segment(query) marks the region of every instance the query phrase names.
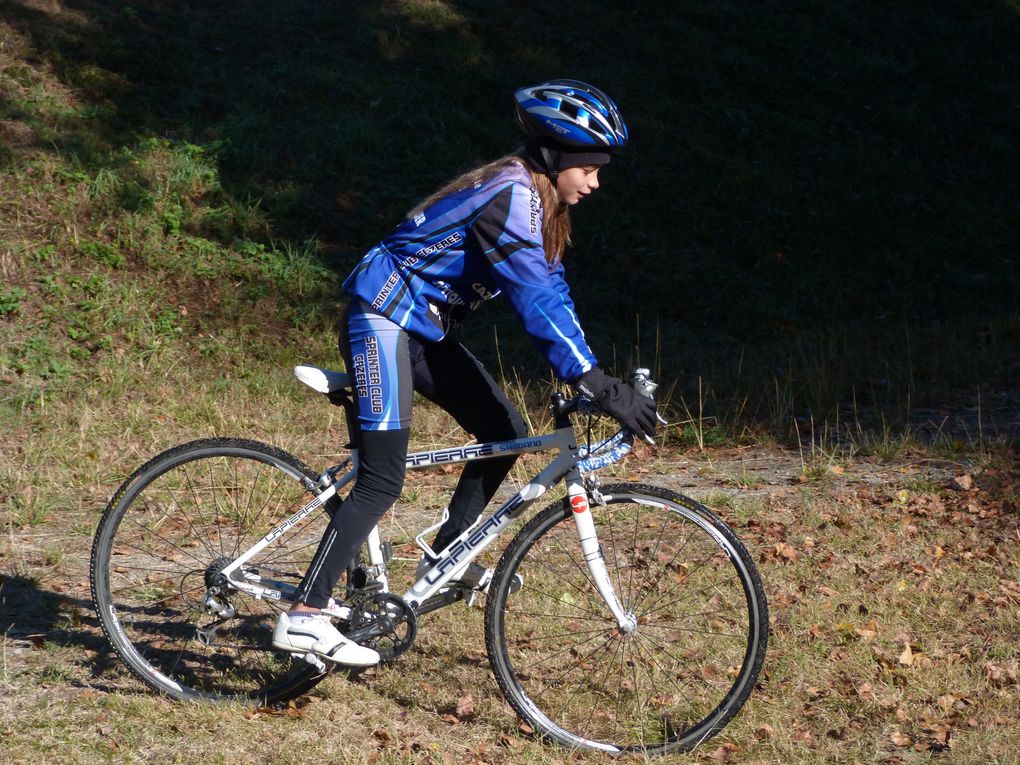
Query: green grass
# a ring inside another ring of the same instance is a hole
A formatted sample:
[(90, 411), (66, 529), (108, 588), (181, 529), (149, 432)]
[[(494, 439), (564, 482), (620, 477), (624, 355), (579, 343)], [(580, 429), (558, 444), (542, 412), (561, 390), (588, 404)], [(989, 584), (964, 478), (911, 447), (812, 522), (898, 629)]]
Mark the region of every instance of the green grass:
[[(516, 143), (507, 105), (512, 87), (560, 72), (595, 80), (617, 96), (633, 126), (633, 147), (608, 169), (603, 191), (577, 212), (577, 252), (567, 259), (579, 311), (599, 356), (622, 369), (640, 360), (679, 385), (673, 401), (700, 399), (701, 411), (733, 436), (753, 424), (788, 438), (794, 415), (831, 420), (851, 403), (868, 429), (884, 415), (898, 429), (923, 402), (966, 399), (1009, 378), (1020, 333), (1013, 256), (1018, 232), (1009, 200), (1017, 197), (1016, 116), (998, 105), (1017, 100), (1019, 20), (1016, 3), (865, 6), (852, 13), (838, 3), (811, 0), (761, 7), (752, 17), (736, 6), (706, 0), (669, 15), (598, 6), (582, 34), (566, 13), (495, 7), (480, 2), (357, 4), (341, 17), (318, 3), (194, 9), (152, 0), (127, 9), (91, 2), (48, 10), (7, 0), (0, 84), (9, 147), (4, 157), (5, 219), (21, 219), (3, 242), (11, 256), (127, 272), (119, 282), (154, 272), (180, 280), (167, 289), (202, 292), (235, 322), (254, 310), (306, 329), (332, 321), (339, 278), (415, 201), (460, 168), (502, 152)], [(500, 326), (503, 349), (526, 377), (542, 367), (510, 317), (491, 310)], [(29, 318), (36, 270), (29, 267), (16, 275), (0, 306), (21, 322)], [(487, 321), (477, 321), (466, 336), (486, 361), (495, 362)], [(591, 47), (601, 54), (579, 57), (567, 51)], [(202, 323), (192, 312), (185, 328)]]

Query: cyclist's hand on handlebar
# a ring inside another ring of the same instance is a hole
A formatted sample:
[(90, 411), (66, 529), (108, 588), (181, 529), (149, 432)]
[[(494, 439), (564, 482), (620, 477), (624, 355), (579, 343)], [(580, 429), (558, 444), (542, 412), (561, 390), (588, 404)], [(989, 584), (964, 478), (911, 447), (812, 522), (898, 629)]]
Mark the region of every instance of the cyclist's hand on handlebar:
[(657, 418), (654, 399), (638, 394), (631, 385), (617, 378), (606, 375), (597, 366), (576, 379), (573, 385), (583, 394), (594, 401), (602, 411), (618, 420), (624, 426), (638, 436), (648, 439), (655, 435)]

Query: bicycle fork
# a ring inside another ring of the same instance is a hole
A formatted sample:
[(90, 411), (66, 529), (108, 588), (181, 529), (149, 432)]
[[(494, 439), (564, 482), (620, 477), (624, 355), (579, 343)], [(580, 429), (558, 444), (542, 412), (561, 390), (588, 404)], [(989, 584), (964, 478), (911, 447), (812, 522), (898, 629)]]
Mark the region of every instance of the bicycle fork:
[(598, 540), (594, 520), (588, 500), (587, 492), (581, 480), (580, 474), (575, 471), (566, 477), (568, 492), (568, 498), (577, 530), (582, 553), (590, 575), (597, 589), (616, 621), (621, 632), (628, 633), (634, 632), (637, 626), (637, 618), (623, 607), (609, 577), (602, 548)]

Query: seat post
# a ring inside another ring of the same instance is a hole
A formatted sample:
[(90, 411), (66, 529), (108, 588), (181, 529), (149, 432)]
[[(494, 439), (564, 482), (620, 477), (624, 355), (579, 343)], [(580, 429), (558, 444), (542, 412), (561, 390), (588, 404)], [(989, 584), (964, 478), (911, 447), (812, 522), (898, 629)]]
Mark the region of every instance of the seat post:
[(359, 445), (360, 436), (355, 409), (355, 404), (349, 391), (345, 389), (330, 392), (327, 396), (330, 402), (335, 405), (343, 407), (349, 438), (349, 442), (345, 447), (349, 449), (357, 449)]

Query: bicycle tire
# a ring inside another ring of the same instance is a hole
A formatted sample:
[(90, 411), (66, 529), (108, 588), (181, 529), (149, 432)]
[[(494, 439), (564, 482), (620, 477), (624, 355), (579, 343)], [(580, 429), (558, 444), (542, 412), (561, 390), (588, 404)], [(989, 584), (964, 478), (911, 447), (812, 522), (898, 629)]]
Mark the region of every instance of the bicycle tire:
[[(767, 649), (768, 604), (753, 560), (729, 526), (700, 503), (670, 490), (641, 484), (616, 484), (601, 489), (605, 507), (589, 498), (610, 578), (624, 609), (638, 618), (633, 633), (622, 632), (595, 588), (582, 556), (570, 508), (564, 499), (547, 507), (522, 528), (508, 546), (495, 570), (486, 611), (486, 644), (496, 680), (510, 704), (543, 738), (571, 748), (651, 754), (690, 750), (722, 729), (742, 707), (757, 682)], [(520, 591), (511, 591), (515, 573), (524, 578)]]
[[(237, 613), (210, 632), (218, 617), (207, 614), (202, 603), (210, 577), (228, 561), (260, 540), (267, 531), (311, 500), (317, 477), (304, 463), (284, 451), (253, 441), (225, 438), (192, 441), (165, 451), (136, 470), (117, 491), (104, 511), (95, 535), (90, 564), (92, 596), (103, 629), (117, 654), (134, 674), (153, 689), (180, 700), (235, 700), (266, 705), (281, 702), (306, 692), (325, 676), (309, 664), (272, 648), (271, 640), (275, 617), (288, 604), (254, 597), (236, 590), (226, 596)], [(317, 545), (328, 517), (321, 507), (269, 546), (245, 566), (246, 571), (297, 586)]]

